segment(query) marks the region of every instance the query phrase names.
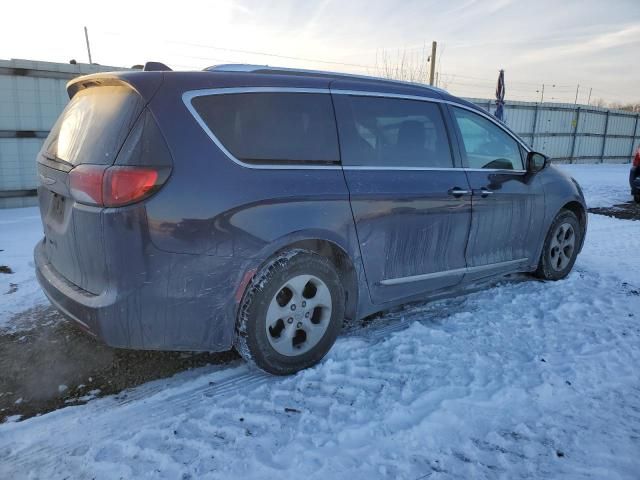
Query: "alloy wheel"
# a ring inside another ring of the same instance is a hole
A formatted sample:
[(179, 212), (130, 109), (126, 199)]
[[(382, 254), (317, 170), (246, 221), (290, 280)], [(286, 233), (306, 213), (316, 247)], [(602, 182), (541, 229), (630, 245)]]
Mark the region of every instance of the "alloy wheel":
[(576, 235), (573, 226), (569, 223), (563, 223), (558, 226), (554, 232), (551, 240), (549, 253), (550, 259), (550, 263), (553, 269), (557, 271), (563, 271), (570, 263), (573, 256), (576, 244)]
[(320, 279), (311, 275), (299, 275), (290, 279), (280, 287), (272, 299), (267, 310), (265, 326), (268, 340), (271, 345), (279, 354), (287, 356), (295, 356), (305, 353), (318, 344), (324, 335), (330, 322), (332, 309), (331, 295), (328, 286)]

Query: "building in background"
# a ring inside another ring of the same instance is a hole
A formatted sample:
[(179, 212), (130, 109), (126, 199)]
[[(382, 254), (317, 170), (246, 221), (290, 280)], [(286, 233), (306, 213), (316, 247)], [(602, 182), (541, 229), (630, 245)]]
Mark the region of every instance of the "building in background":
[(36, 156), (55, 121), (67, 103), (66, 83), (72, 78), (82, 75), (104, 71), (122, 70), (122, 68), (89, 64), (69, 64), (14, 59), (0, 61), (0, 208), (36, 205), (35, 189), (37, 185), (35, 160)]
[[(37, 186), (35, 158), (51, 127), (68, 101), (66, 83), (74, 77), (104, 71), (124, 70), (123, 68), (88, 64), (65, 64), (14, 59), (0, 61), (0, 208), (36, 205), (35, 190)], [(506, 124), (535, 149), (551, 157), (557, 162), (595, 163), (600, 162), (629, 163), (635, 150), (640, 144), (640, 113), (580, 105), (509, 101), (507, 95), (505, 108)], [(495, 110), (494, 99), (467, 99), (490, 112)]]

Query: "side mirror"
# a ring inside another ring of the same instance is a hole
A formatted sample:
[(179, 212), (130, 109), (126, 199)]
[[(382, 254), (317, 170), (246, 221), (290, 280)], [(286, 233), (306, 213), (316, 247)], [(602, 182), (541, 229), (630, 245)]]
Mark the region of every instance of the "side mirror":
[(546, 156), (540, 153), (532, 151), (528, 153), (527, 158), (527, 171), (534, 173), (541, 171), (546, 166), (548, 161)]

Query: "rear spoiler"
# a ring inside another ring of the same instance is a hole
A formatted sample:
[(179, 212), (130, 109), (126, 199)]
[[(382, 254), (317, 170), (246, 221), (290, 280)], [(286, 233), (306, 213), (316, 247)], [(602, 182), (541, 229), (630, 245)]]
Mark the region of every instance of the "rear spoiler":
[(78, 77), (68, 82), (66, 87), (68, 95), (70, 99), (81, 90), (92, 87), (126, 85), (133, 89), (143, 97), (148, 103), (163, 82), (164, 71), (132, 71), (110, 72), (102, 72)]
[(146, 62), (143, 68), (143, 71), (173, 71), (172, 69), (165, 64), (160, 62)]

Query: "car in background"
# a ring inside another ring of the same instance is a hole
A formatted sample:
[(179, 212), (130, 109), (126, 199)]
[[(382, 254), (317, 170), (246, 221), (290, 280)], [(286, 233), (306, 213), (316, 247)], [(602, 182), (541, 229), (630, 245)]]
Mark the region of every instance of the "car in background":
[(640, 145), (636, 151), (632, 164), (630, 172), (629, 181), (631, 189), (631, 193), (633, 197), (635, 202), (640, 204)]
[(34, 251), (37, 278), (52, 303), (69, 318), (113, 347), (159, 350), (220, 351), (234, 347), (248, 361), (273, 374), (289, 374), (318, 363), (330, 349), (347, 318), (353, 320), (412, 301), (452, 295), (506, 274), (528, 271), (545, 280), (563, 279), (571, 270), (584, 241), (587, 223), (586, 204), (578, 184), (486, 111), (443, 90), (422, 85), (345, 74), (243, 65), (219, 66), (197, 72), (175, 72), (157, 64), (136, 72), (101, 73), (74, 79), (68, 85), (70, 100), (37, 157), (39, 203), (45, 235)]

